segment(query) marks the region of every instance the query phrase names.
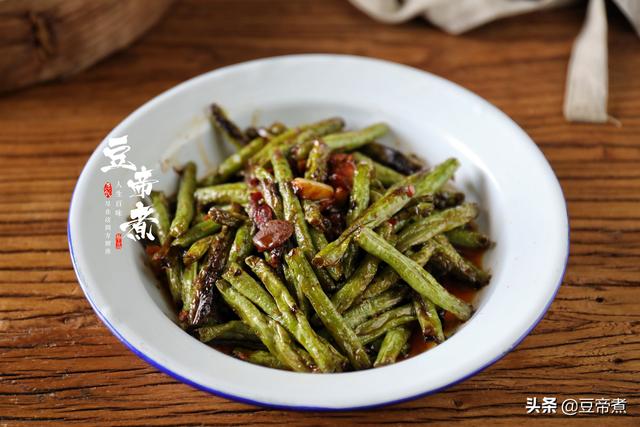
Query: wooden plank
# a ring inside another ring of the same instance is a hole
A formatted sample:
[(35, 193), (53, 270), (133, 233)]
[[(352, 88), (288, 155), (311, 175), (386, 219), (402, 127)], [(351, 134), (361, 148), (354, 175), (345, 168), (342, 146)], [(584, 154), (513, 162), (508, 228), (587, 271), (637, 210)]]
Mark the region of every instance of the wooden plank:
[[(454, 420), (463, 426), (520, 424), (535, 420), (525, 412), (526, 397), (589, 398), (627, 398), (628, 416), (534, 416), (541, 425), (637, 425), (640, 414), (640, 170), (640, 80), (636, 78), (640, 63), (640, 41), (619, 13), (610, 9), (610, 111), (623, 125), (568, 124), (561, 115), (564, 78), (572, 42), (581, 25), (585, 10), (579, 6), (538, 13), (494, 23), (459, 37), (449, 36), (418, 20), (399, 26), (387, 26), (369, 20), (343, 0), (244, 0), (178, 1), (162, 23), (132, 47), (76, 77), (0, 97), (0, 327), (0, 425), (82, 425), (103, 426), (184, 425), (230, 425), (443, 424)], [(146, 100), (186, 79), (218, 67), (259, 57), (304, 52), (332, 52), (372, 56), (404, 63), (442, 75), (480, 94), (515, 119), (533, 138), (550, 161), (561, 182), (569, 207), (571, 227), (571, 253), (566, 278), (547, 315), (517, 349), (483, 372), (438, 394), (378, 410), (324, 414), (279, 411), (243, 405), (193, 389), (148, 366), (119, 343), (95, 316), (77, 284), (67, 251), (66, 232), (67, 209), (75, 181), (92, 150), (110, 129)]]

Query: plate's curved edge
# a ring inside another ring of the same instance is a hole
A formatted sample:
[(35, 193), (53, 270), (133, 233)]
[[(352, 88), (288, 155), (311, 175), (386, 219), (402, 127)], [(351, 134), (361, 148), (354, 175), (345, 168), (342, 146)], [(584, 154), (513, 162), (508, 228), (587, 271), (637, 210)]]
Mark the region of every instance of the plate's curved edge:
[[(548, 161), (540, 149), (516, 122), (504, 112), (478, 95), (454, 82), (428, 72), (405, 65), (375, 58), (353, 55), (325, 54), (299, 54), (257, 59), (225, 67), (229, 71), (236, 67), (276, 59), (283, 59), (335, 57), (365, 60), (381, 63), (416, 72), (424, 73), (454, 89), (469, 95), (509, 121), (509, 123), (526, 136), (529, 146), (534, 149), (550, 170), (555, 180), (564, 209), (567, 234), (564, 249), (565, 254), (564, 265), (554, 290), (540, 314), (525, 332), (504, 351), (472, 372), (448, 384), (407, 397), (372, 404), (347, 407), (298, 406), (277, 404), (249, 399), (214, 389), (185, 377), (149, 357), (122, 336), (100, 311), (94, 302), (85, 284), (77, 263), (73, 247), (73, 238), (71, 232), (71, 222), (76, 191), (90, 161), (98, 151), (94, 151), (83, 168), (74, 187), (69, 207), (67, 226), (67, 237), (72, 264), (80, 286), (95, 313), (107, 328), (131, 351), (140, 358), (161, 371), (182, 382), (195, 388), (221, 397), (256, 406), (278, 409), (301, 411), (345, 411), (371, 409), (410, 401), (436, 393), (458, 384), (476, 375), (499, 361), (520, 344), (542, 320), (548, 311), (562, 285), (568, 264), (570, 252), (570, 228), (567, 204), (561, 187)], [(219, 70), (213, 70), (187, 80), (171, 88), (152, 98), (131, 113), (113, 129), (109, 132), (108, 136), (146, 110), (151, 104), (179, 91), (181, 87), (206, 77)]]
[[(93, 301), (88, 291), (84, 286), (75, 259), (69, 221), (67, 229), (69, 247), (74, 271), (85, 296), (100, 320), (129, 350), (141, 359), (173, 378), (196, 389), (210, 393), (220, 397), (251, 405), (276, 409), (300, 411), (314, 411), (333, 412), (372, 409), (411, 401), (437, 393), (461, 383), (485, 370), (503, 358), (522, 342), (540, 322), (544, 317), (552, 304), (563, 281), (568, 263), (569, 246), (567, 242), (567, 253), (564, 268), (555, 290), (541, 314), (524, 334), (509, 348), (495, 358), (473, 372), (457, 380), (443, 386), (415, 395), (399, 399), (374, 404), (340, 408), (336, 408), (309, 406), (300, 406), (282, 405), (248, 399), (243, 397), (226, 393), (196, 382), (184, 377), (149, 357), (124, 338), (119, 333), (102, 314)], [(569, 242), (569, 234), (566, 241)]]

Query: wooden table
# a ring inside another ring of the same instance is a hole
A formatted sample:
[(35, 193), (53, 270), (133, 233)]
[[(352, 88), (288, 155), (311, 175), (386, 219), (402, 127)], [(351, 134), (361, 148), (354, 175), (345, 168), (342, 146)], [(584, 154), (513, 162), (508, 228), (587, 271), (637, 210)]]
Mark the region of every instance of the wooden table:
[[(375, 23), (343, 1), (239, 0), (191, 1), (177, 3), (166, 18), (138, 43), (79, 76), (0, 97), (0, 425), (76, 424), (93, 426), (239, 424), (435, 423), (452, 419), (464, 425), (507, 425), (535, 420), (547, 424), (638, 425), (640, 413), (640, 173), (640, 41), (620, 13), (610, 9), (610, 112), (621, 124), (590, 125), (565, 123), (561, 110), (567, 63), (573, 40), (585, 14), (581, 6), (504, 20), (460, 37), (448, 36), (419, 20), (397, 27)], [(148, 366), (125, 348), (99, 321), (84, 298), (73, 271), (67, 249), (66, 220), (71, 193), (82, 166), (105, 134), (139, 105), (185, 79), (219, 67), (256, 58), (302, 52), (337, 52), (384, 58), (433, 72), (469, 88), (507, 113), (538, 143), (560, 179), (569, 207), (571, 226), (571, 255), (565, 281), (544, 320), (517, 349), (479, 375), (435, 395), (379, 410), (326, 414), (277, 411), (244, 405), (197, 391)], [(526, 398), (556, 396), (559, 402), (567, 398), (627, 398), (629, 415), (573, 418), (561, 415), (525, 415)]]

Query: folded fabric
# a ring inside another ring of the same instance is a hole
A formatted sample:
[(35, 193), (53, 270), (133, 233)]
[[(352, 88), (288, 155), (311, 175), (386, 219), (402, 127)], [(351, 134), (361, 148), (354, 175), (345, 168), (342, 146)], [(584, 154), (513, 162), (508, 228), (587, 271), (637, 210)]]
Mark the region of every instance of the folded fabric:
[[(592, 122), (604, 122), (608, 120), (607, 110), (608, 88), (607, 51), (607, 24), (604, 0), (590, 0), (586, 20), (583, 27), (574, 44), (568, 69), (564, 106), (564, 116), (569, 121)], [(497, 19), (538, 10), (564, 6), (576, 0), (403, 0), (349, 0), (357, 7), (379, 21), (393, 24), (400, 23), (420, 15), (441, 29), (452, 34), (459, 34)], [(613, 0), (629, 20), (640, 36), (640, 0)]]

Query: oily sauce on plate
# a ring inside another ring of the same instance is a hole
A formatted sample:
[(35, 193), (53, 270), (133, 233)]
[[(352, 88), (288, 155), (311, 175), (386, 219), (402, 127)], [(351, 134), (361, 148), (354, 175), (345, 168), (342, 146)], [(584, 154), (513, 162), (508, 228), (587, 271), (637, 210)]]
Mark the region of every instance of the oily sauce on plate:
[[(476, 296), (480, 289), (475, 288), (458, 280), (447, 278), (439, 282), (452, 294), (466, 302), (473, 304)], [(405, 359), (415, 356), (435, 347), (438, 344), (431, 340), (425, 341), (419, 327), (415, 326), (409, 341), (410, 347), (409, 352), (406, 354)], [(446, 311), (442, 319), (444, 333), (447, 338), (453, 333), (462, 322), (450, 313)], [(485, 250), (459, 250), (461, 254), (479, 268), (483, 268), (482, 261)]]

